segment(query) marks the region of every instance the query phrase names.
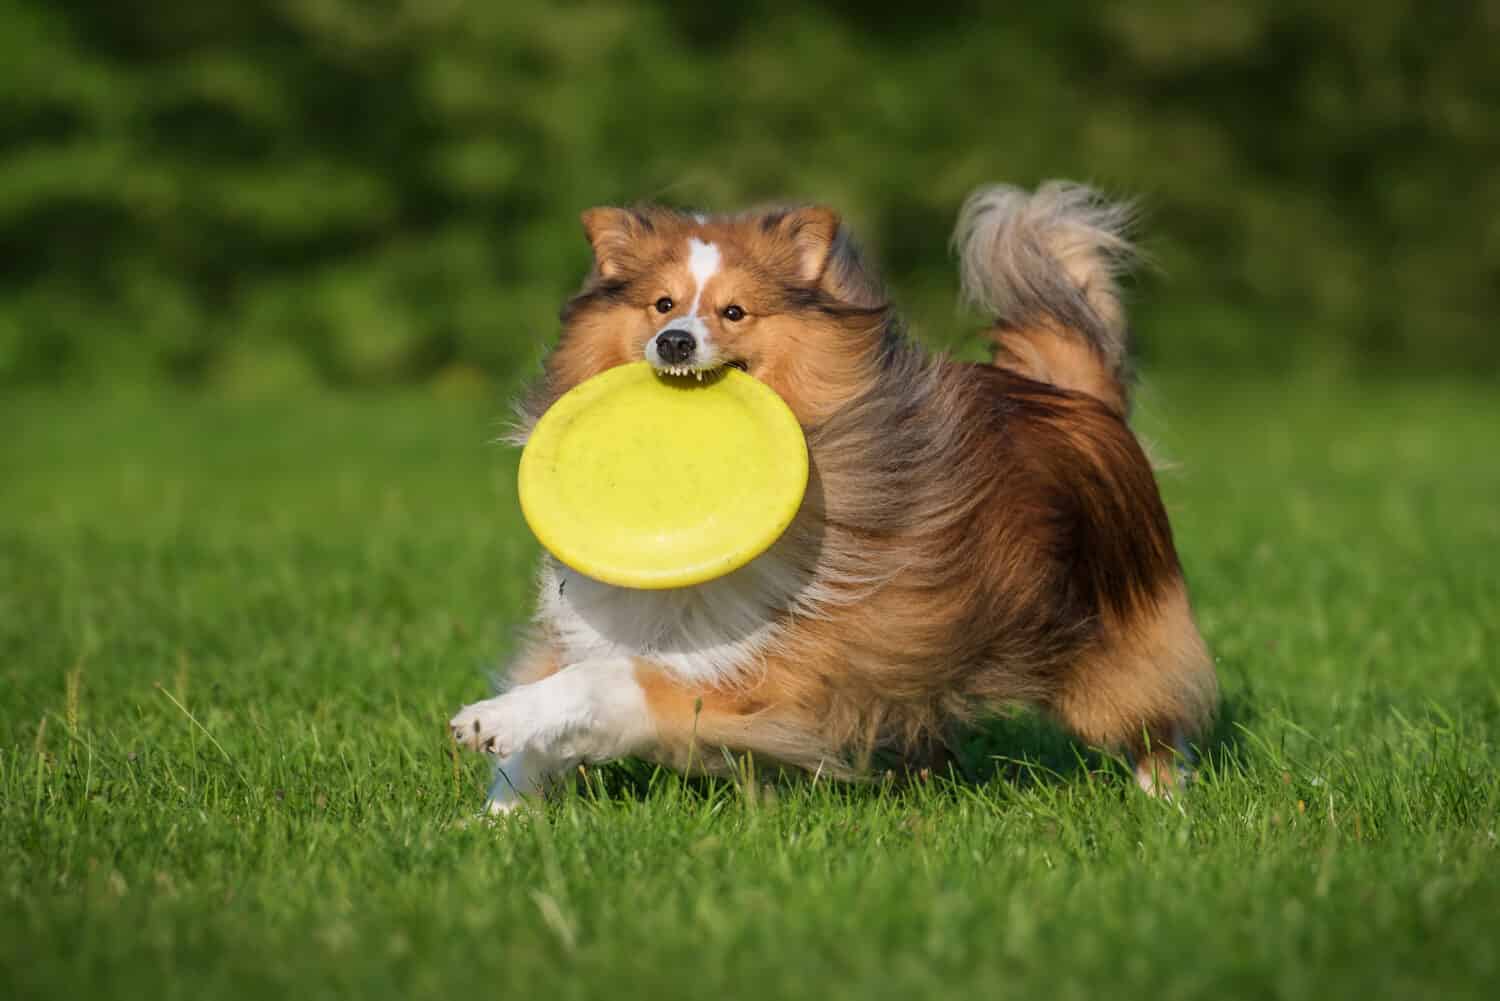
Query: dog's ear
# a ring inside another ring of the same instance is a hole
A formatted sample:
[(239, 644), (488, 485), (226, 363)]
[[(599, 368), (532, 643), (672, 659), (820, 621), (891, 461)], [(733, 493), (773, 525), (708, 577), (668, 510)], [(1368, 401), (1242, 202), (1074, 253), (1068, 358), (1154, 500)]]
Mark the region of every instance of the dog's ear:
[(614, 207), (595, 207), (584, 211), (580, 217), (587, 238), (592, 246), (597, 269), (601, 278), (612, 279), (619, 275), (631, 244), (642, 236), (648, 223), (639, 213), (626, 209)]
[(826, 270), (841, 222), (837, 212), (822, 206), (808, 206), (774, 213), (766, 217), (763, 226), (780, 236), (792, 254), (792, 268), (800, 280), (809, 283), (817, 282)]

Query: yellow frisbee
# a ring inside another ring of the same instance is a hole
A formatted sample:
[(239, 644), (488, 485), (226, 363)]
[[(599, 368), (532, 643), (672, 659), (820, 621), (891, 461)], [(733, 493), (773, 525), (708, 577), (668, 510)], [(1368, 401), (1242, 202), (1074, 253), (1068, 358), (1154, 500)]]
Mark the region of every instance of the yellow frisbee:
[(784, 401), (764, 383), (733, 368), (720, 369), (702, 380), (660, 375), (645, 361), (612, 368), (565, 393), (537, 422), (520, 457), (518, 489), (523, 515), (539, 541), (557, 560), (590, 577), (619, 586), (644, 589), (674, 588), (705, 582), (743, 566), (770, 547), (788, 527), (801, 504), (808, 478), (808, 453), (802, 429)]

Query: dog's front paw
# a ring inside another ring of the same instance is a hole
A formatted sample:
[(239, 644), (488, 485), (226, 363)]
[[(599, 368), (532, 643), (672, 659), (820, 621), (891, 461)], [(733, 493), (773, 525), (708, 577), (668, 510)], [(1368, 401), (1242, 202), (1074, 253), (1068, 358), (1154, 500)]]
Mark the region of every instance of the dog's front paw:
[(505, 756), (517, 752), (518, 721), (506, 695), (468, 705), (451, 719), (449, 725), (454, 741), (470, 749)]

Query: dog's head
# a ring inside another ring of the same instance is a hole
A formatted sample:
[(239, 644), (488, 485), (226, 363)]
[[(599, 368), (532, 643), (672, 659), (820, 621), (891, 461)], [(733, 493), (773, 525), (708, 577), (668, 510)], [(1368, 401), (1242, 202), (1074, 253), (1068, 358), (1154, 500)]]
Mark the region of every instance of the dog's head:
[(608, 207), (587, 210), (581, 218), (594, 254), (594, 267), (582, 290), (562, 310), (562, 339), (549, 357), (539, 403), (544, 405), (585, 379), (617, 365), (645, 359), (665, 378), (700, 378), (726, 365), (740, 368), (774, 388), (805, 425), (815, 424), (867, 386), (875, 374), (887, 319), (886, 300), (830, 209), (818, 207), (770, 210), (729, 217), (705, 217), (654, 207), (629, 209)]

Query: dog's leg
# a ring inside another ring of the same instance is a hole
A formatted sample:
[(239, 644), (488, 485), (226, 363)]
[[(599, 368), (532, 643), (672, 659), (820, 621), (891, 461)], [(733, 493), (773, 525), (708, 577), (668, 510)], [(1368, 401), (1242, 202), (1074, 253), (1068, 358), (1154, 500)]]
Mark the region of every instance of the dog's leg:
[[(508, 813), (529, 801), (540, 799), (554, 773), (548, 763), (533, 754), (521, 753), (496, 760), (486, 804), (486, 811), (491, 814)], [(560, 654), (549, 643), (537, 642), (524, 649), (508, 670), (505, 691), (537, 682), (556, 673), (562, 667)]]
[(1204, 733), (1217, 700), (1217, 686), (1212, 661), (1196, 629), (1181, 586), (1169, 590), (1155, 608), (1126, 624), (1115, 624), (1104, 632), (1100, 645), (1079, 659), (1065, 675), (1049, 707), (1062, 723), (1087, 742), (1125, 752), (1131, 757), (1137, 782), (1149, 795), (1167, 795), (1188, 776), (1189, 744)]
[(819, 719), (789, 704), (764, 680), (758, 687), (726, 689), (684, 684), (666, 672), (643, 664), (636, 673), (656, 728), (656, 744), (649, 756), (678, 770), (690, 773), (723, 774), (737, 767), (725, 756), (749, 753), (767, 763), (793, 766), (831, 777), (846, 777), (851, 771), (841, 749), (831, 744)]
[(495, 815), (509, 813), (528, 802), (540, 799), (545, 791), (547, 783), (555, 774), (549, 764), (533, 753), (521, 752), (497, 760), (486, 803), (486, 812)]
[(832, 777), (848, 775), (847, 761), (827, 741), (818, 720), (751, 691), (725, 690), (680, 682), (661, 668), (624, 657), (584, 661), (464, 709), (449, 722), (455, 739), (466, 746), (495, 754), (500, 758), (490, 793), (490, 812), (508, 812), (541, 792), (548, 779), (586, 762), (598, 762), (626, 756), (641, 756), (690, 772), (724, 773), (734, 767), (724, 754), (752, 753), (765, 762), (796, 766)]
[(1132, 710), (1121, 711), (1113, 707), (1102, 710), (1096, 707), (1080, 709), (1081, 700), (1075, 698), (1053, 708), (1055, 714), (1064, 725), (1085, 742), (1124, 753), (1131, 762), (1137, 784), (1147, 795), (1168, 796), (1191, 777), (1190, 735), (1195, 736), (1201, 732), (1201, 718), (1195, 712), (1143, 718)]
[(1181, 727), (1173, 726), (1169, 728), (1161, 728), (1154, 734), (1148, 728), (1129, 745), (1136, 781), (1140, 788), (1150, 796), (1169, 796), (1191, 777), (1192, 760), (1190, 748)]
[(655, 728), (631, 659), (611, 658), (586, 661), (563, 668), (533, 683), (521, 685), (501, 695), (466, 707), (449, 722), (455, 739), (466, 746), (498, 755), (499, 767), (491, 793), (491, 811), (502, 812), (511, 809), (526, 796), (537, 795), (549, 777), (566, 772), (581, 762), (597, 762), (648, 751), (655, 744)]

